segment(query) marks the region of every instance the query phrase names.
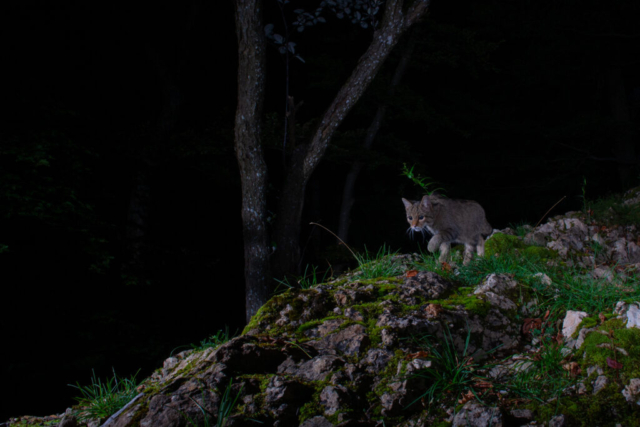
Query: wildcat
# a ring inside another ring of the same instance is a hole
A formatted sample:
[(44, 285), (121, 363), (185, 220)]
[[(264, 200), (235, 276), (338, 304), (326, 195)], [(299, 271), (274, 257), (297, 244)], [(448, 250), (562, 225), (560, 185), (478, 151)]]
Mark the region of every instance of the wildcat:
[(467, 265), (472, 259), (474, 247), (479, 256), (484, 256), (484, 238), (492, 233), (493, 229), (487, 221), (482, 207), (476, 201), (450, 199), (437, 195), (424, 196), (421, 201), (410, 201), (406, 199), (402, 199), (406, 210), (407, 220), (410, 226), (408, 232), (421, 231), (428, 230), (433, 235), (428, 244), (428, 251), (435, 252), (439, 247), (440, 251), (439, 262), (445, 262), (449, 255), (451, 243), (461, 243), (465, 245), (463, 265)]

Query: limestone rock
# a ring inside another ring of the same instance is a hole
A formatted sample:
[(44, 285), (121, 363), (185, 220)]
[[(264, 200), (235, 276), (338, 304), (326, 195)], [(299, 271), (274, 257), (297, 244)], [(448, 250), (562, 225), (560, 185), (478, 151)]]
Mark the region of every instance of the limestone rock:
[(486, 407), (475, 401), (468, 401), (463, 407), (458, 414), (454, 417), (452, 427), (502, 427), (503, 423), (502, 419), (502, 415), (498, 407)]
[(436, 273), (428, 271), (420, 271), (418, 274), (412, 277), (405, 277), (404, 283), (401, 287), (400, 294), (401, 301), (409, 305), (415, 305), (417, 302), (417, 297), (421, 297), (430, 300), (439, 298), (442, 294), (451, 288), (452, 284), (444, 279)]
[(623, 389), (622, 393), (626, 400), (631, 403), (635, 403), (640, 406), (640, 378), (633, 378), (627, 386)]
[(322, 416), (317, 416), (307, 420), (299, 426), (302, 427), (333, 427), (334, 425), (324, 417)]
[(566, 314), (565, 318), (563, 322), (562, 333), (565, 339), (566, 340), (570, 340), (572, 336), (581, 322), (583, 318), (589, 315), (585, 312), (568, 310)]

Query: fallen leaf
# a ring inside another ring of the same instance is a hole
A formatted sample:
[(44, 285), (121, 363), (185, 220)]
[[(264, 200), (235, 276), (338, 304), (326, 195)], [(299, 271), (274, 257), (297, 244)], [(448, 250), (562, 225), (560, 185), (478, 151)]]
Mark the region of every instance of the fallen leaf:
[(437, 317), (439, 313), (440, 313), (444, 310), (442, 306), (438, 304), (428, 304), (425, 308), (425, 312), (431, 317)]
[(542, 324), (542, 319), (538, 318), (525, 318), (524, 321), (522, 328), (522, 332), (525, 336), (530, 334), (532, 330), (536, 329), (540, 329), (540, 328)]
[(548, 319), (550, 312), (548, 309), (543, 317), (544, 321), (546, 321)]
[(413, 277), (417, 275), (418, 273), (418, 271), (416, 270), (408, 270), (406, 273), (406, 277)]
[(464, 404), (471, 400), (473, 400), (475, 397), (473, 393), (470, 390), (462, 396), (458, 401), (459, 404)]
[(621, 363), (615, 360), (608, 357), (607, 360), (607, 365), (613, 369), (622, 369), (624, 365)]
[(561, 331), (560, 330), (554, 338), (555, 342), (556, 340), (556, 343), (561, 344), (563, 341), (564, 336), (563, 335)]
[(602, 313), (600, 313), (599, 316), (600, 322), (603, 323), (604, 323), (606, 319), (604, 314)]
[(474, 387), (482, 389), (492, 388), (493, 386), (493, 384), (489, 382), (483, 381), (479, 381), (481, 382), (476, 382), (474, 385)]
[(450, 264), (446, 262), (443, 262), (442, 265), (442, 269), (448, 272), (451, 272), (452, 270), (452, 268)]
[(581, 372), (581, 368), (579, 367), (578, 363), (574, 362), (570, 362), (568, 363), (563, 365), (563, 369), (569, 371), (571, 376), (574, 377), (578, 376)]
[(420, 351), (415, 353), (409, 354), (405, 357), (405, 360), (411, 360), (419, 358), (425, 358), (429, 357), (429, 353), (425, 351)]

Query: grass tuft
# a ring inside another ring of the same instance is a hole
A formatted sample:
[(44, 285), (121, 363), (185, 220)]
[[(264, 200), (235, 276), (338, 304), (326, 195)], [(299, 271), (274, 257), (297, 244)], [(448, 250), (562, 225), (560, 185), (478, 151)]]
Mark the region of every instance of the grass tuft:
[(86, 386), (74, 385), (68, 385), (79, 390), (82, 396), (75, 398), (81, 408), (79, 410), (76, 415), (80, 422), (86, 422), (90, 420), (104, 420), (122, 408), (138, 394), (137, 389), (138, 384), (135, 379), (137, 373), (129, 378), (119, 378), (113, 370), (113, 378), (109, 378), (104, 382), (93, 373), (91, 381), (91, 385)]
[(375, 255), (369, 253), (365, 246), (365, 254), (356, 254), (356, 258), (359, 265), (362, 279), (372, 279), (380, 277), (388, 277), (400, 275), (404, 273), (404, 267), (400, 261), (394, 258), (398, 251), (392, 252), (384, 244)]
[(474, 362), (473, 357), (467, 354), (470, 338), (470, 330), (467, 326), (468, 330), (464, 348), (460, 356), (456, 350), (451, 332), (446, 324), (441, 349), (437, 348), (427, 336), (420, 339), (424, 344), (425, 350), (429, 353), (432, 366), (419, 372), (414, 376), (426, 379), (430, 385), (424, 393), (408, 405), (408, 407), (419, 401), (426, 399), (426, 403), (430, 406), (435, 402), (440, 401), (445, 395), (450, 394), (457, 400), (461, 395), (471, 392), (477, 397), (477, 392), (474, 388), (474, 385), (485, 382), (486, 378), (478, 376), (477, 370), (489, 368), (486, 366), (480, 366)]

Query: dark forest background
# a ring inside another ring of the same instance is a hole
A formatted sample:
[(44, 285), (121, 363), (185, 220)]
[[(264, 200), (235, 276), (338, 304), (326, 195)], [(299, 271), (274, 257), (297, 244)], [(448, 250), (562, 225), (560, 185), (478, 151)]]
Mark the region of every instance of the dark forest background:
[[(241, 330), (244, 323), (244, 279), (239, 175), (233, 147), (237, 53), (232, 2), (185, 1), (165, 6), (113, 2), (101, 3), (64, 0), (3, 3), (0, 16), (3, 81), (0, 138), (0, 279), (2, 286), (0, 379), (7, 396), (1, 401), (0, 420), (23, 414), (42, 415), (64, 411), (78, 392), (66, 384), (88, 384), (93, 371), (102, 378), (111, 374), (147, 376), (177, 347), (196, 343), (221, 329)], [(376, 250), (383, 245), (405, 252), (418, 250), (418, 243), (408, 240), (401, 197), (418, 198), (421, 190), (400, 173), (404, 163), (433, 180), (449, 196), (481, 202), (494, 229), (527, 222), (535, 224), (554, 203), (567, 196), (550, 214), (582, 209), (582, 195), (594, 199), (638, 185), (640, 89), (640, 3), (632, 1), (586, 2), (433, 0), (427, 18), (405, 36), (363, 97), (344, 122), (307, 187), (303, 224), (315, 221), (337, 231), (344, 181), (356, 159), (365, 163), (356, 183), (348, 242), (356, 250)], [(293, 122), (298, 139), (303, 140), (354, 66), (370, 39), (372, 31), (329, 16), (325, 22), (291, 34), (299, 59), (285, 60), (275, 45), (269, 50), (263, 140), (273, 188), (268, 197), (275, 205), (282, 176), (286, 90), (300, 106)], [(350, 266), (348, 254), (329, 233), (304, 225), (300, 240), (303, 250), (302, 271), (307, 264), (337, 270)], [(293, 0), (281, 10), (277, 0), (265, 0), (265, 21), (283, 32), (283, 20), (291, 22), (297, 7), (314, 8), (317, 2)], [(371, 150), (362, 149), (364, 135), (379, 105), (388, 108)], [(410, 62), (397, 89), (389, 94), (390, 77), (411, 44)]]

